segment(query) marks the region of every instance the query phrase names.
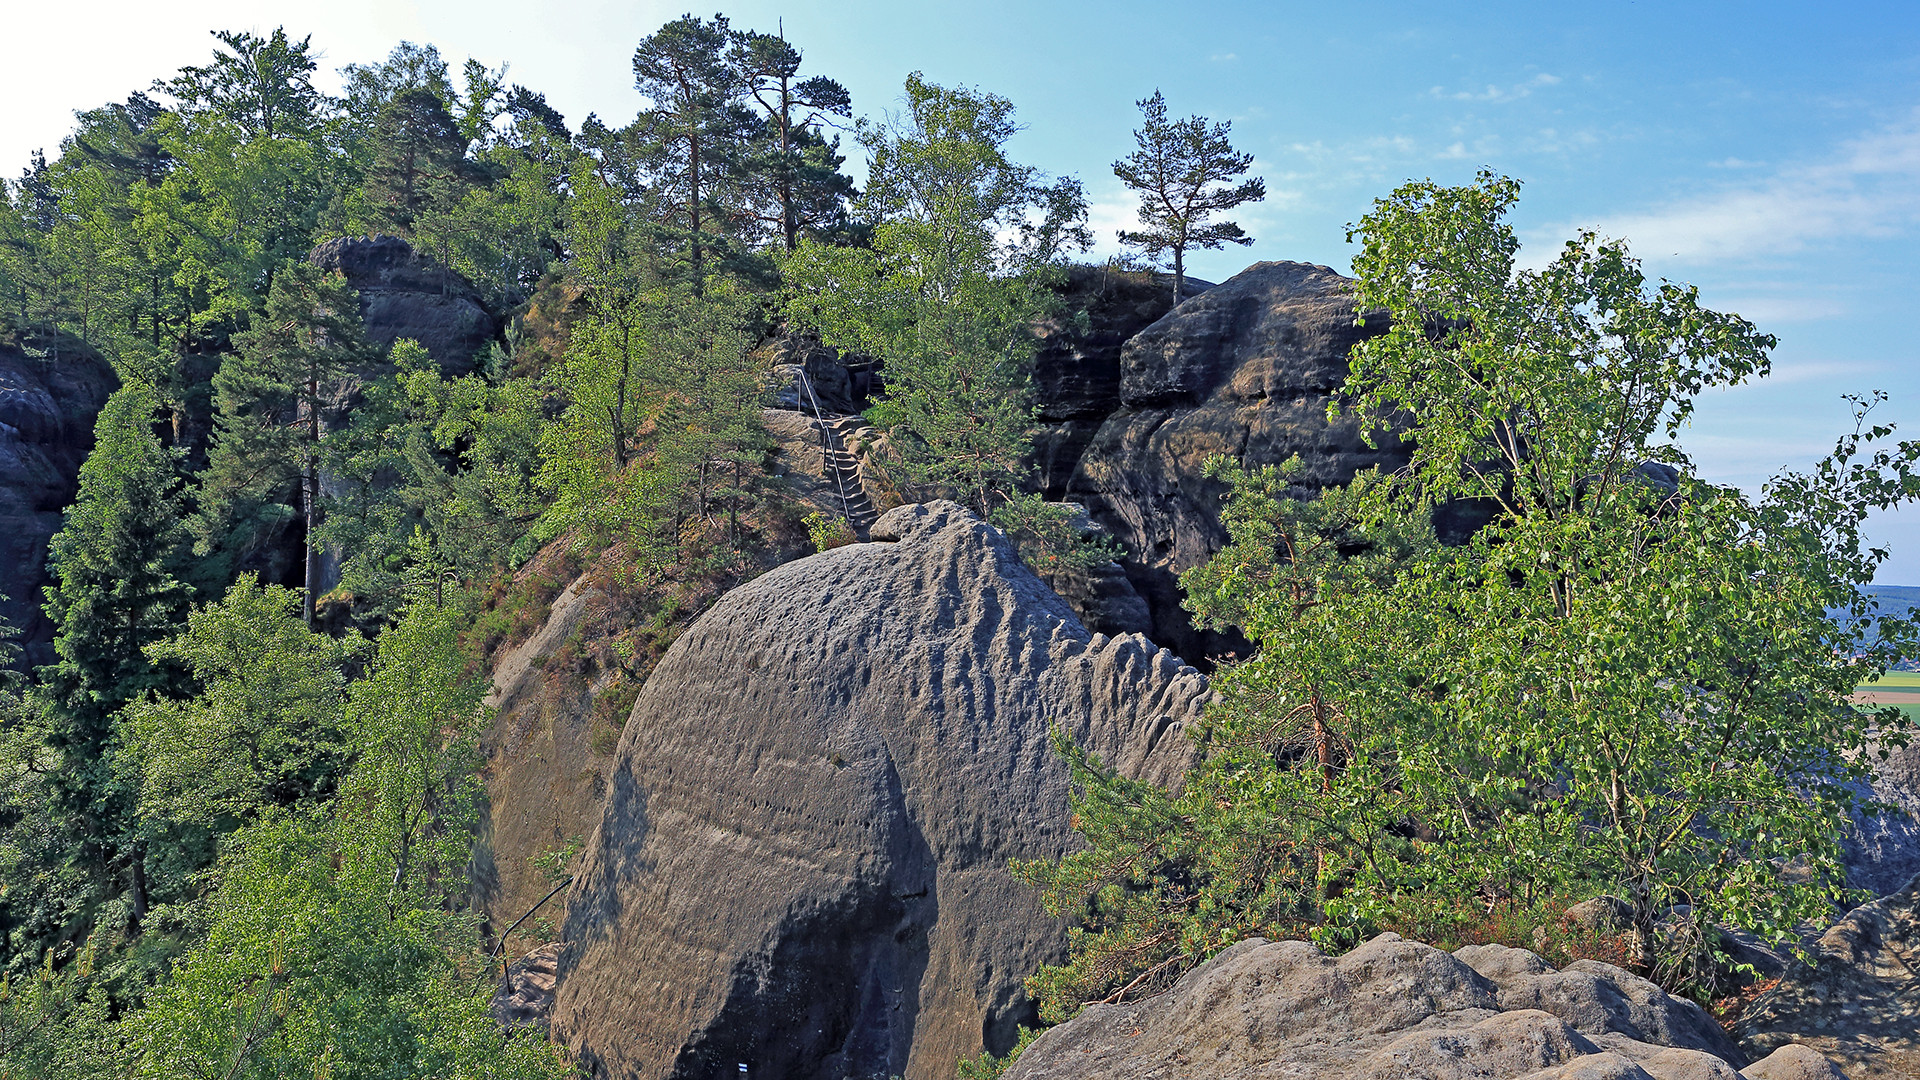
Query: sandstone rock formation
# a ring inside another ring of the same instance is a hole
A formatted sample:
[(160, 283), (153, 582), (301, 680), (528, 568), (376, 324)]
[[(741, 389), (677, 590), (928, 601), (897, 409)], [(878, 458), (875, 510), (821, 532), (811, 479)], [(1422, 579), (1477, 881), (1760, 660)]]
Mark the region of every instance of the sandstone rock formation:
[[(486, 915), (488, 933), (499, 934), (548, 894), (555, 882), (535, 868), (531, 859), (579, 843), (598, 819), (611, 760), (595, 750), (595, 702), (618, 678), (605, 670), (582, 680), (548, 662), (583, 627), (602, 597), (583, 577), (570, 583), (553, 601), (545, 622), (528, 638), (497, 655), (487, 705), (498, 711), (483, 741), (488, 800), (472, 869), (475, 905)], [(507, 956), (541, 943), (540, 927), (559, 925), (564, 917), (563, 897), (554, 897), (507, 942)]]
[(472, 285), (455, 272), (415, 253), (405, 239), (382, 235), (370, 238), (339, 238), (322, 244), (309, 255), (310, 263), (339, 272), (359, 294), (362, 319), (368, 340), (383, 347), (402, 337), (419, 341), (450, 376), (472, 371), (476, 355), (489, 346), (497, 331), (497, 322), (482, 305)]
[(1276, 464), (1298, 454), (1305, 465), (1298, 481), (1308, 490), (1342, 484), (1365, 467), (1400, 468), (1408, 457), (1392, 439), (1367, 447), (1351, 417), (1329, 423), (1326, 408), (1346, 378), (1346, 355), (1357, 341), (1384, 328), (1383, 319), (1365, 329), (1355, 327), (1349, 280), (1323, 266), (1266, 261), (1183, 303), (1126, 343), (1121, 356), (1120, 405), (1101, 425), (1078, 464), (1068, 492), (1127, 547), (1127, 574), (1153, 611), (1153, 638), (1189, 658), (1208, 656), (1236, 645), (1230, 639), (1196, 633), (1181, 606), (1175, 575), (1212, 555), (1226, 540), (1218, 519), (1222, 486), (1202, 477), (1204, 462), (1214, 454), (1238, 458), (1248, 465)]
[(1900, 891), (1854, 910), (1822, 936), (1812, 949), (1812, 962), (1792, 964), (1780, 983), (1745, 1012), (1736, 1029), (1748, 1051), (1760, 1054), (1790, 1042), (1811, 1045), (1841, 1063), (1844, 1074), (1854, 1080), (1920, 1080), (1920, 877), (1915, 877)]
[(1920, 872), (1920, 743), (1900, 748), (1889, 748), (1886, 760), (1870, 757), (1875, 775), (1869, 791), (1860, 792), (1862, 797), (1895, 808), (1892, 812), (1869, 816), (1855, 812), (1851, 828), (1843, 837), (1843, 856), (1850, 886), (1878, 897), (1897, 891)]
[[(1165, 315), (1172, 307), (1171, 287), (1166, 276), (1117, 270), (1107, 266), (1070, 266), (1060, 290), (1061, 313), (1036, 327), (1041, 340), (1033, 368), (1033, 394), (1038, 409), (1039, 431), (1035, 439), (1035, 462), (1040, 471), (1041, 490), (1050, 499), (1063, 499), (1082, 455), (1105, 419), (1121, 406), (1122, 352), (1127, 341)], [(1196, 296), (1213, 287), (1209, 282), (1188, 277), (1184, 295)]]
[(1091, 1006), (1075, 1019), (1041, 1035), (1006, 1074), (1006, 1080), (1089, 1080), (1113, 1077), (1195, 1080), (1313, 1077), (1319, 1080), (1507, 1080), (1736, 1080), (1809, 1080), (1839, 1076), (1821, 1059), (1795, 1047), (1737, 1073), (1743, 1057), (1704, 1011), (1617, 967), (1586, 960), (1557, 971), (1532, 952), (1493, 945), (1466, 947), (1452, 954), (1387, 933), (1343, 956), (1331, 959), (1306, 942), (1243, 941), (1188, 974), (1166, 994), (1136, 1002)]
[(568, 904), (554, 1028), (603, 1077), (708, 1077), (748, 1064), (754, 1076), (951, 1078), (957, 1058), (1011, 1045), (1017, 1022), (1030, 1018), (1020, 979), (1063, 952), (1063, 927), (1040, 911), (1034, 893), (1008, 876), (1007, 859), (1056, 855), (1069, 847), (1066, 770), (1047, 743), (1056, 725), (1133, 776), (1175, 784), (1193, 758), (1186, 732), (1208, 694), (1204, 678), (1141, 638), (1089, 636), (1062, 601), (1023, 568), (1002, 536), (949, 502), (889, 510), (872, 529), (875, 539), (787, 564), (730, 593), (677, 639), (642, 690), (621, 737), (603, 819), (590, 841)]
[(78, 469), (92, 447), (94, 419), (118, 383), (109, 365), (89, 348), (67, 339), (56, 347), (29, 350), (16, 343), (0, 345), (0, 596), (0, 620), (22, 631), (28, 665), (51, 663), (52, 628), (41, 611), (48, 541), (62, 524), (62, 512), (76, 494)]

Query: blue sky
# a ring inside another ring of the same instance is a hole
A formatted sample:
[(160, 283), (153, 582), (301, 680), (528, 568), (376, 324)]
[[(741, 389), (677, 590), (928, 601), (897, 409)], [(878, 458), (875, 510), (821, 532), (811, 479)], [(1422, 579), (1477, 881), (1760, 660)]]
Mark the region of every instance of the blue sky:
[[(1920, 436), (1920, 349), (1907, 322), (1920, 282), (1920, 10), (1912, 3), (1289, 3), (797, 2), (725, 4), (735, 25), (771, 31), (781, 21), (814, 70), (843, 81), (863, 114), (893, 107), (909, 70), (941, 83), (969, 83), (1013, 99), (1026, 126), (1013, 147), (1022, 160), (1085, 181), (1106, 252), (1132, 210), (1108, 166), (1129, 148), (1137, 98), (1162, 89), (1172, 111), (1233, 120), (1236, 143), (1255, 153), (1271, 197), (1240, 217), (1258, 243), (1193, 259), (1194, 273), (1219, 281), (1255, 259), (1297, 259), (1348, 268), (1344, 225), (1409, 176), (1461, 182), (1486, 165), (1527, 182), (1516, 223), (1533, 252), (1548, 252), (1579, 226), (1626, 238), (1654, 276), (1698, 283), (1708, 304), (1745, 314), (1782, 339), (1771, 380), (1709, 396), (1683, 442), (1708, 478), (1755, 489), (1779, 468), (1810, 464), (1849, 421), (1842, 393), (1890, 392), (1884, 414)], [(622, 122), (638, 107), (629, 76), (632, 46), (686, 5), (586, 0), (561, 6), (439, 0), (339, 0), (326, 4), (189, 0), (167, 4), (44, 3), (10, 14), (10, 63), (0, 66), (0, 167), (15, 176), (33, 147), (55, 148), (75, 109), (97, 106), (209, 55), (212, 27), (311, 32), (329, 67), (379, 59), (397, 39), (435, 43), (448, 58), (510, 63), (510, 79), (541, 91), (575, 124), (589, 112)], [(1920, 583), (1920, 510), (1875, 522), (1873, 536), (1895, 549), (1882, 581)]]

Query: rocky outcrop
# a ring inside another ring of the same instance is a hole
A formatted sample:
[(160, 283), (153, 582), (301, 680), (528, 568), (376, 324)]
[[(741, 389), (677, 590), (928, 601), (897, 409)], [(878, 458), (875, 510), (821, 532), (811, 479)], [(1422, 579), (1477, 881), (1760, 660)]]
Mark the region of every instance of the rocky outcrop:
[(1399, 468), (1408, 456), (1393, 439), (1369, 448), (1352, 417), (1330, 422), (1326, 410), (1347, 375), (1346, 356), (1355, 342), (1384, 328), (1384, 317), (1356, 328), (1349, 280), (1323, 266), (1286, 262), (1257, 263), (1228, 281), (1187, 300), (1126, 343), (1121, 354), (1120, 407), (1104, 420), (1079, 462), (1068, 492), (1128, 549), (1127, 575), (1152, 609), (1154, 639), (1193, 659), (1244, 646), (1232, 639), (1196, 632), (1181, 607), (1176, 574), (1202, 562), (1226, 541), (1219, 519), (1222, 486), (1202, 476), (1207, 458), (1223, 454), (1255, 467), (1301, 457), (1303, 492), (1338, 485), (1367, 467)]
[(1032, 576), (999, 533), (949, 502), (894, 508), (874, 525), (876, 542), (843, 547), (782, 566), (731, 592), (676, 640), (639, 694), (617, 749), (604, 816), (586, 851), (568, 906), (554, 1028), (602, 1077), (709, 1077), (747, 1063), (754, 1076), (950, 1078), (959, 1057), (1007, 1048), (1030, 1011), (1020, 980), (1063, 954), (1064, 930), (1007, 871), (1007, 859), (1056, 856), (1076, 842), (1068, 824), (1067, 775), (1047, 736), (1056, 726), (1135, 777), (1176, 784), (1193, 758), (1187, 731), (1208, 694), (1204, 678), (1141, 638), (1089, 635), (1062, 601)]
[(48, 542), (61, 526), (63, 510), (75, 497), (79, 467), (92, 447), (94, 420), (118, 382), (107, 362), (77, 341), (64, 339), (52, 346), (28, 348), (16, 342), (0, 344), (0, 596), (0, 621), (19, 629), (28, 666), (52, 662), (52, 627), (41, 610)]
[[(1164, 316), (1172, 307), (1170, 280), (1166, 276), (1102, 266), (1070, 266), (1060, 287), (1059, 313), (1035, 327), (1040, 340), (1033, 367), (1033, 391), (1039, 422), (1034, 451), (1042, 492), (1051, 500), (1063, 499), (1082, 455), (1105, 420), (1122, 405), (1122, 351), (1131, 338)], [(1183, 293), (1194, 297), (1212, 287), (1210, 283), (1188, 277)]]
[(1879, 747), (1870, 747), (1868, 752), (1874, 775), (1868, 789), (1859, 792), (1860, 797), (1890, 807), (1890, 811), (1872, 815), (1854, 812), (1850, 829), (1842, 836), (1843, 860), (1847, 870), (1849, 886), (1879, 897), (1896, 891), (1920, 873), (1920, 743), (1903, 747), (1887, 747), (1885, 760), (1878, 758)]
[(1736, 1029), (1748, 1051), (1762, 1054), (1790, 1042), (1812, 1046), (1841, 1063), (1844, 1074), (1854, 1080), (1915, 1080), (1920, 1077), (1920, 876), (1896, 893), (1855, 909), (1814, 943), (1809, 961), (1794, 962), (1776, 987), (1758, 999), (1743, 1015)]
[(496, 337), (499, 324), (481, 303), (476, 289), (459, 274), (415, 253), (405, 239), (390, 236), (340, 238), (323, 243), (308, 256), (311, 263), (341, 273), (349, 285), (358, 291), (364, 328), (369, 341), (384, 347), (403, 337), (419, 341), (450, 376), (472, 371), (477, 357)]
[[(487, 705), (496, 712), (483, 741), (487, 798), (471, 871), (474, 905), (484, 914), (489, 934), (500, 934), (545, 897), (556, 882), (532, 860), (582, 843), (596, 820), (605, 794), (612, 736), (605, 733), (594, 705), (618, 685), (620, 672), (601, 670), (585, 676), (566, 670), (554, 657), (589, 625), (604, 596), (583, 576), (572, 581), (555, 598), (544, 622), (530, 637), (496, 654)], [(524, 923), (505, 946), (509, 956), (545, 942), (564, 919), (563, 899), (556, 896)]]
[(1303, 942), (1242, 941), (1188, 974), (1166, 994), (1140, 1001), (1088, 1007), (1079, 1017), (1040, 1036), (1006, 1074), (1006, 1080), (1090, 1080), (1113, 1077), (1152, 1077), (1156, 1080), (1239, 1080), (1308, 1076), (1323, 1080), (1507, 1080), (1736, 1080), (1810, 1080), (1838, 1076), (1820, 1057), (1794, 1047), (1736, 1073), (1744, 1058), (1704, 1011), (1615, 966), (1584, 960), (1557, 971), (1534, 953), (1495, 945), (1470, 946), (1452, 954), (1387, 933), (1336, 959)]

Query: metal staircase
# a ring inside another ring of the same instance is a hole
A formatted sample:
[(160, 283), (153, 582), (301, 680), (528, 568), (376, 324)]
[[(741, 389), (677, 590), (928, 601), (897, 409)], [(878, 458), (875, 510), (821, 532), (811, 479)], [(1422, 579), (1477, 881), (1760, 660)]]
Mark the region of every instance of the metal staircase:
[(858, 459), (845, 448), (844, 435), (862, 423), (860, 417), (825, 413), (820, 407), (804, 368), (799, 374), (799, 381), (821, 437), (823, 474), (837, 496), (843, 516), (858, 538), (864, 541), (879, 515), (861, 482), (861, 469)]

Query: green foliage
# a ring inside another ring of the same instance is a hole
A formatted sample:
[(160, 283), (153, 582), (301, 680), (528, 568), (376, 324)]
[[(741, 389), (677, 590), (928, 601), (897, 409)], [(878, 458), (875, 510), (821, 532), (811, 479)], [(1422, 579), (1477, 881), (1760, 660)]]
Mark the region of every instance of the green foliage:
[(1142, 198), (1138, 214), (1143, 230), (1118, 232), (1122, 244), (1137, 248), (1153, 259), (1170, 252), (1174, 276), (1173, 301), (1179, 303), (1184, 287), (1184, 257), (1189, 249), (1221, 249), (1227, 242), (1245, 246), (1254, 242), (1235, 221), (1210, 222), (1212, 215), (1265, 198), (1265, 181), (1257, 177), (1234, 183), (1253, 163), (1253, 155), (1235, 151), (1228, 139), (1231, 122), (1211, 123), (1199, 116), (1169, 122), (1163, 96), (1157, 89), (1152, 97), (1138, 101), (1146, 123), (1134, 132), (1136, 151), (1113, 165), (1114, 174)]
[[(1182, 580), (1202, 622), (1243, 627), (1260, 651), (1218, 677), (1203, 761), (1177, 797), (1120, 778), (1073, 750), (1076, 821), (1091, 846), (1056, 863), (1020, 866), (1056, 912), (1082, 914), (1069, 962), (1033, 980), (1049, 1017), (1152, 988), (1231, 940), (1252, 933), (1306, 935), (1337, 948), (1389, 927), (1454, 937), (1483, 922), (1603, 893), (1624, 897), (1631, 915), (1626, 959), (1669, 986), (1706, 994), (1714, 986), (1717, 924), (1789, 941), (1796, 923), (1823, 918), (1842, 894), (1837, 838), (1874, 754), (1906, 742), (1904, 717), (1850, 705), (1851, 689), (1915, 648), (1910, 621), (1877, 616), (1861, 592), (1885, 554), (1860, 540), (1864, 516), (1920, 494), (1920, 443), (1886, 444), (1892, 429), (1862, 422), (1811, 472), (1778, 476), (1758, 500), (1692, 479), (1673, 436), (1700, 390), (1765, 373), (1771, 340), (1742, 319), (1701, 309), (1691, 288), (1647, 287), (1624, 247), (1582, 235), (1541, 271), (1515, 271), (1513, 233), (1502, 221), (1518, 185), (1485, 175), (1468, 188), (1406, 184), (1358, 225), (1358, 310), (1387, 312), (1389, 330), (1355, 348), (1347, 392), (1377, 433), (1417, 416), (1412, 468), (1300, 503), (1284, 471), (1215, 470), (1233, 486), (1226, 520), (1234, 542)], [(1438, 546), (1426, 521), (1435, 505), (1461, 498), (1484, 499), (1493, 520), (1462, 547)]]
[(851, 527), (843, 517), (815, 510), (802, 520), (808, 531), (810, 541), (816, 552), (822, 552), (854, 543), (858, 540)]
[(345, 765), (344, 670), (353, 646), (310, 631), (300, 619), (300, 595), (280, 586), (262, 586), (250, 575), (243, 575), (220, 602), (191, 613), (184, 634), (148, 647), (153, 659), (188, 670), (201, 692), (185, 699), (146, 698), (130, 704), (118, 721), (123, 749), (120, 765), (138, 777), (141, 815), (150, 829), (169, 821), (223, 831), (256, 817), (264, 807), (314, 806), (327, 798)]
[(181, 580), (187, 548), (178, 460), (153, 434), (158, 402), (151, 386), (133, 381), (114, 393), (96, 421), (94, 449), (79, 472), (79, 491), (50, 547), (46, 612), (55, 625), (56, 664), (40, 672), (42, 736), (61, 761), (55, 784), (65, 809), (83, 822), (82, 833), (94, 843), (112, 846), (131, 809), (111, 772), (112, 714), (126, 703), (152, 691), (166, 692), (178, 682), (178, 665), (148, 656), (144, 648), (175, 631), (185, 616), (192, 591)]
[(932, 85), (915, 73), (906, 80), (907, 112), (887, 126), (863, 122), (858, 137), (871, 158), (869, 185), (854, 209), (872, 231), (871, 248), (843, 248), (806, 240), (780, 264), (793, 291), (788, 317), (817, 331), (826, 344), (884, 359), (885, 396), (868, 415), (890, 435), (909, 483), (949, 494), (984, 515), (1015, 497), (1032, 471), (1026, 459), (1034, 421), (1028, 378), (1036, 343), (1030, 325), (1049, 308), (1048, 271), (1064, 249), (1086, 246), (1085, 203), (1076, 180), (1042, 184), (1037, 170), (1008, 160), (1004, 146), (1015, 130), (1012, 103), (993, 95)]
[(964, 1059), (959, 1063), (957, 1073), (958, 1080), (998, 1080), (1040, 1034), (1041, 1029), (1022, 1027), (1019, 1034), (1016, 1044), (1001, 1056), (984, 1051), (973, 1058)]
[[(217, 403), (216, 429), (203, 480), (197, 552), (237, 563), (269, 542), (286, 522), (299, 514), (311, 541), (322, 519), (321, 470), (330, 433), (327, 418), (374, 355), (363, 337), (356, 294), (342, 278), (303, 261), (284, 265), (277, 275), (265, 310), (251, 330), (236, 339), (240, 350), (226, 358), (212, 381)], [(303, 614), (310, 624), (313, 616), (319, 572), (310, 542), (304, 572)]]

